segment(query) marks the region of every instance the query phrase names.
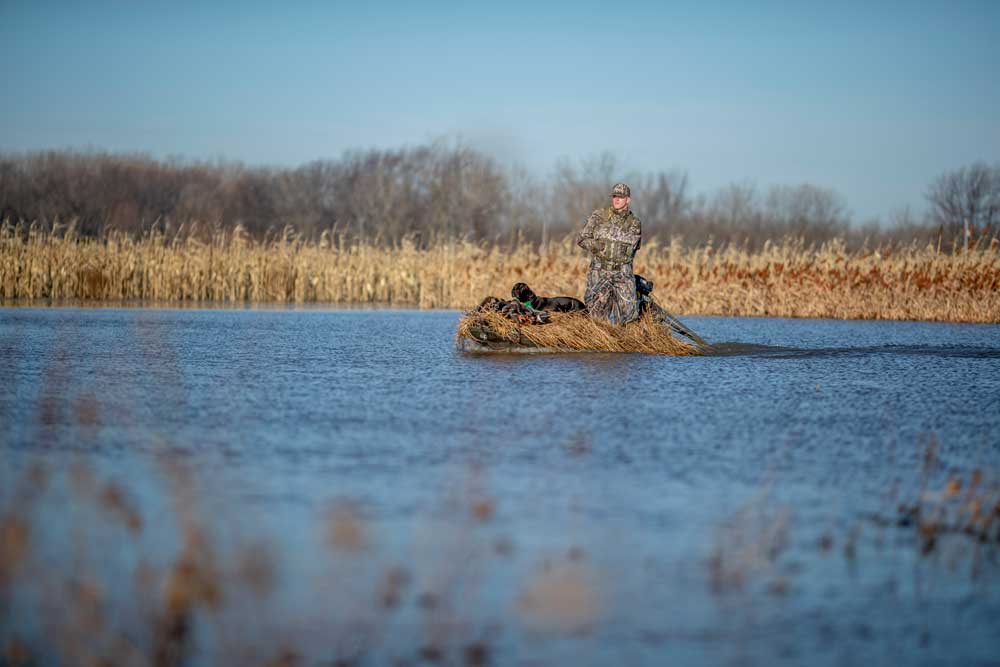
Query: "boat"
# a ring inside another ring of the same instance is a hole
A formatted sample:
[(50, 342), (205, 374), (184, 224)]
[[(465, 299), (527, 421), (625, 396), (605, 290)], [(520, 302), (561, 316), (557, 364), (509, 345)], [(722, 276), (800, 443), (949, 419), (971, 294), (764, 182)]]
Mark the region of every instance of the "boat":
[(584, 312), (568, 313), (551, 312), (546, 318), (525, 317), (523, 313), (505, 313), (490, 309), (474, 309), (465, 313), (459, 322), (455, 340), (457, 350), (467, 353), (507, 353), (536, 354), (578, 352), (631, 352), (675, 356), (705, 355), (712, 346), (653, 301), (647, 297), (640, 320), (623, 325), (617, 325), (592, 318)]

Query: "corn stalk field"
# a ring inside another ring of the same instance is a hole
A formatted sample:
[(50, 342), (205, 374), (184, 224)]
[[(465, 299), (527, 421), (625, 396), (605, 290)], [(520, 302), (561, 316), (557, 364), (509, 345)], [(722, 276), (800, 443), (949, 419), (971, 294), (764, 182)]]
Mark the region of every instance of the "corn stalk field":
[[(239, 227), (207, 234), (149, 232), (139, 238), (112, 232), (99, 239), (80, 238), (71, 227), (48, 232), (6, 222), (0, 228), (0, 297), (8, 302), (58, 301), (235, 304), (327, 304), (469, 309), (489, 294), (507, 298), (512, 283), (526, 281), (538, 294), (583, 296), (588, 260), (570, 237), (538, 247), (524, 243), (512, 250), (463, 240), (440, 242), (424, 249), (408, 239), (391, 246), (354, 241), (326, 232), (316, 240), (307, 240), (290, 229), (266, 241), (253, 240)], [(655, 283), (655, 298), (672, 312), (688, 315), (760, 316), (854, 319), (919, 320), (1000, 323), (1000, 241), (994, 236), (948, 252), (935, 245), (893, 245), (852, 251), (836, 240), (815, 247), (793, 237), (774, 241), (753, 252), (736, 245), (687, 246), (679, 240), (647, 242), (636, 257), (635, 271)]]

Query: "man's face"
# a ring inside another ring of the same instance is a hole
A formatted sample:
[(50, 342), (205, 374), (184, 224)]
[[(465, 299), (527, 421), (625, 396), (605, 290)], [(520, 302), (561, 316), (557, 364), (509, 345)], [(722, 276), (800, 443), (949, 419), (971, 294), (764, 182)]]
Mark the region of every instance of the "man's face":
[(630, 197), (616, 196), (612, 196), (612, 204), (614, 209), (619, 211), (624, 209), (628, 207), (630, 203), (631, 199)]

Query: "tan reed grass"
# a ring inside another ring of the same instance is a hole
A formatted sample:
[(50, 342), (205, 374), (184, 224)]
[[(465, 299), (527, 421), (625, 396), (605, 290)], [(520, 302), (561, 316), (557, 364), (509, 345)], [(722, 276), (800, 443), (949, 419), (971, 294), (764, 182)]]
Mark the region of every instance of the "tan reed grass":
[(633, 352), (677, 356), (688, 356), (701, 354), (697, 348), (672, 336), (668, 327), (654, 321), (648, 314), (638, 321), (622, 326), (596, 320), (585, 314), (573, 313), (552, 313), (550, 322), (546, 324), (516, 324), (498, 312), (469, 312), (460, 320), (456, 337), (476, 339), (472, 332), (473, 327), (485, 325), (512, 343), (527, 341), (539, 347), (558, 350), (618, 352)]
[[(84, 463), (47, 469), (38, 464), (17, 475), (5, 475), (0, 502), (0, 619), (0, 664), (145, 665), (322, 664), (360, 664), (362, 657), (407, 657), (406, 663), (482, 665), (492, 649), (490, 642), (522, 625), (535, 636), (583, 637), (606, 620), (606, 603), (618, 595), (615, 575), (573, 546), (564, 556), (519, 555), (521, 562), (542, 562), (532, 575), (513, 578), (504, 565), (511, 557), (509, 536), (494, 542), (496, 532), (478, 528), (493, 515), (476, 508), (499, 499), (472, 484), (444, 506), (452, 513), (428, 525), (426, 553), (414, 548), (400, 561), (395, 540), (378, 540), (379, 526), (339, 501), (326, 519), (315, 517), (311, 528), (328, 539), (316, 539), (305, 559), (298, 545), (256, 520), (240, 522), (230, 509), (201, 494), (206, 485), (181, 461), (164, 455), (151, 469), (166, 493), (164, 505), (115, 481), (103, 480)], [(939, 542), (949, 537), (967, 547), (939, 560), (949, 583), (959, 562), (970, 561), (973, 582), (1000, 550), (1000, 491), (995, 470), (973, 470), (967, 481), (953, 475), (939, 493), (927, 488), (931, 466), (925, 464), (917, 502), (876, 521), (905, 530), (916, 528), (920, 540), (894, 542), (894, 551), (916, 547), (925, 559), (940, 551)], [(801, 584), (784, 556), (793, 545), (801, 555), (804, 543), (790, 507), (781, 503), (767, 486), (719, 526), (707, 565), (709, 591), (721, 595), (762, 590), (778, 596)], [(508, 591), (513, 583), (513, 603), (468, 594), (487, 585)], [(402, 622), (427, 628), (414, 643), (407, 634), (395, 635)], [(64, 512), (68, 500), (73, 512), (73, 530), (65, 531), (53, 513)], [(844, 558), (853, 562), (858, 532), (853, 529), (844, 539)], [(479, 606), (498, 605), (480, 628)], [(836, 537), (824, 534), (818, 547), (829, 552)], [(471, 562), (472, 566), (447, 568), (439, 578), (440, 563)], [(690, 565), (705, 563), (697, 544)], [(871, 554), (884, 560), (881, 541)], [(148, 529), (156, 532), (152, 541), (142, 539)], [(293, 608), (287, 595), (297, 594)]]
[[(348, 242), (328, 232), (312, 243), (289, 230), (264, 242), (250, 239), (241, 228), (209, 234), (178, 233), (170, 237), (154, 231), (136, 239), (114, 232), (99, 240), (78, 238), (72, 228), (51, 233), (7, 223), (0, 226), (0, 298), (20, 300), (51, 299), (166, 302), (380, 304), (426, 308), (470, 308), (488, 294), (506, 296), (514, 282), (525, 281), (541, 294), (582, 295), (588, 260), (569, 238), (537, 249), (524, 245), (510, 251), (467, 241), (442, 242), (423, 250), (410, 240), (393, 247)], [(832, 241), (815, 248), (793, 238), (771, 243), (752, 253), (739, 246), (686, 246), (677, 239), (665, 244), (650, 240), (638, 254), (635, 270), (655, 283), (657, 299), (676, 314), (1000, 322), (1000, 255), (997, 238), (982, 239), (970, 248), (943, 253), (939, 247), (913, 244), (849, 252), (842, 241)]]

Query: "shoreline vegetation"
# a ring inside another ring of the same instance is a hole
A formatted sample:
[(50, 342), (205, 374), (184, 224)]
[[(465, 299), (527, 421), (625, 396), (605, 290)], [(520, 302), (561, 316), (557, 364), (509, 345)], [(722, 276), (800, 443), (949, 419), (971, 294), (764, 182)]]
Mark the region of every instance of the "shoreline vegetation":
[[(81, 237), (72, 226), (51, 229), (7, 222), (0, 225), (0, 299), (7, 301), (70, 300), (85, 302), (142, 301), (159, 303), (380, 305), (437, 309), (470, 309), (489, 294), (507, 298), (512, 283), (524, 281), (539, 293), (582, 297), (589, 262), (570, 236), (540, 245), (521, 243), (508, 248), (467, 240), (440, 241), (423, 248), (410, 238), (391, 245), (354, 241), (326, 230), (313, 241), (288, 228), (268, 239), (256, 240), (240, 227), (210, 232), (192, 226), (169, 235), (155, 229), (137, 237), (112, 230), (99, 238)], [(758, 250), (736, 244), (687, 246), (677, 237), (665, 243), (655, 239), (642, 246), (634, 270), (655, 283), (654, 297), (674, 314), (1000, 323), (1000, 240), (985, 235), (965, 246), (957, 243), (950, 249), (917, 241), (850, 250), (842, 238), (811, 245), (794, 236), (764, 243)]]

